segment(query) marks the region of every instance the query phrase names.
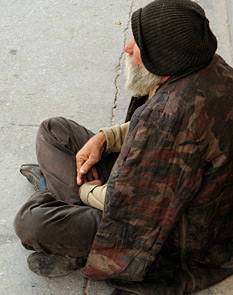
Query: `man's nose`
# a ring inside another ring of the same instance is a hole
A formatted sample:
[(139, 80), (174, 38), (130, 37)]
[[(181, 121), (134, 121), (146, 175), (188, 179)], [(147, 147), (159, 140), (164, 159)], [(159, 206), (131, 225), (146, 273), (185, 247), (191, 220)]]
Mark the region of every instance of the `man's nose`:
[(124, 50), (126, 53), (133, 54), (133, 51), (135, 43), (134, 37), (125, 47)]

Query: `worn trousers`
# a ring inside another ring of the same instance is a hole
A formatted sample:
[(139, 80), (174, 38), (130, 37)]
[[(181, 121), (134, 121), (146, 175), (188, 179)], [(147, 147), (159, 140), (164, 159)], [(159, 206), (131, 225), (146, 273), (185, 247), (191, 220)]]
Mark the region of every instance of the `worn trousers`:
[[(78, 197), (78, 192), (79, 188), (76, 181), (77, 174), (76, 161), (76, 154), (82, 147), (94, 134), (94, 133), (73, 121), (58, 117), (44, 121), (39, 128), (36, 143), (36, 148), (38, 163), (45, 177), (48, 190), (41, 190), (34, 193), (22, 207), (17, 214), (14, 221), (15, 232), (21, 240), (23, 246), (27, 249), (49, 254), (54, 253), (76, 257), (86, 257), (90, 250), (102, 216), (102, 212), (100, 210), (84, 205)], [(118, 154), (114, 153), (109, 153), (104, 155), (96, 166), (100, 177), (107, 181)]]

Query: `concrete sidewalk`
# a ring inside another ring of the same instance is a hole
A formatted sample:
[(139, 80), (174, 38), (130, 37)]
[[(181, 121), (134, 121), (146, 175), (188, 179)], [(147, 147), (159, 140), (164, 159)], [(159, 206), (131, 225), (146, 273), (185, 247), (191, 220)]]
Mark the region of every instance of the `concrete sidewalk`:
[[(1, 45), (0, 58), (0, 155), (1, 171), (0, 182), (1, 186), (0, 215), (0, 295), (14, 295), (18, 294), (31, 295), (77, 295), (81, 294), (98, 295), (108, 295), (113, 291), (105, 283), (83, 280), (82, 271), (78, 271), (66, 277), (57, 279), (47, 279), (36, 275), (28, 270), (26, 260), (29, 253), (21, 245), (14, 233), (13, 226), (13, 218), (17, 211), (33, 192), (32, 188), (19, 173), (19, 168), (22, 163), (36, 162), (34, 143), (38, 126), (46, 118), (57, 116), (63, 116), (74, 120), (96, 132), (101, 127), (123, 122), (130, 97), (129, 93), (124, 90), (124, 76), (122, 71), (124, 63), (124, 45), (132, 37), (129, 22), (132, 11), (147, 4), (149, 0), (120, 0), (116, 1), (102, 0), (39, 1), (6, 1), (0, 0), (1, 13), (0, 22), (0, 41)], [(232, 40), (230, 30), (230, 23), (232, 23), (232, 0), (200, 0), (199, 3), (205, 8), (213, 29), (218, 38), (219, 46), (218, 52), (233, 66), (233, 59)], [(212, 295), (216, 294), (233, 295), (233, 276), (218, 285), (197, 293), (199, 295)], [(120, 20), (120, 25), (116, 24)]]

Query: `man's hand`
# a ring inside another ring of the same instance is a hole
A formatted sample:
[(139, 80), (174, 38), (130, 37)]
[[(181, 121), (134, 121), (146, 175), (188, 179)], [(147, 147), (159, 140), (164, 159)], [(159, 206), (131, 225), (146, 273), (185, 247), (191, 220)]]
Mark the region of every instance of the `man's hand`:
[[(77, 183), (79, 186), (83, 184), (84, 180), (84, 176), (86, 176), (87, 174), (87, 179), (91, 181), (91, 178), (96, 179), (98, 179), (99, 176), (96, 168), (94, 167), (93, 167), (96, 163), (100, 161), (106, 142), (106, 138), (104, 133), (103, 132), (99, 132), (94, 136), (89, 139), (89, 140), (76, 155), (77, 171)], [(89, 170), (90, 171), (89, 176), (88, 174)]]

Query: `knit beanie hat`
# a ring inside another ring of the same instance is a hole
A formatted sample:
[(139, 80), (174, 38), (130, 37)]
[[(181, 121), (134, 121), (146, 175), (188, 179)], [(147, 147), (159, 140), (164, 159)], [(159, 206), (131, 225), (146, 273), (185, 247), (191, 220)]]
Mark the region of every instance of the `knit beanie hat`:
[(205, 65), (209, 63), (217, 48), (217, 40), (210, 29), (208, 20), (203, 9), (196, 3), (190, 0), (157, 0), (134, 12), (131, 19), (132, 25), (132, 29), (135, 40), (140, 50), (143, 63), (149, 72), (162, 76), (171, 76), (183, 72), (189, 68)]

